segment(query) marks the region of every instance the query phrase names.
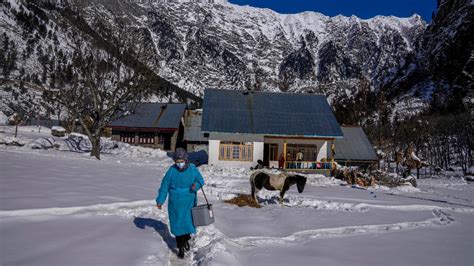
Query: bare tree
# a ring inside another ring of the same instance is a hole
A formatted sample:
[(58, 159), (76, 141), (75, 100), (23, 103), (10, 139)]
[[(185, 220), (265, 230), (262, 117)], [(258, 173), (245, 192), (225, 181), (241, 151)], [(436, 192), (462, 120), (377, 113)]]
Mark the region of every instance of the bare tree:
[(283, 92), (287, 92), (293, 84), (295, 79), (293, 73), (292, 73), (288, 71), (286, 72), (280, 73), (280, 81), (278, 82), (278, 86), (281, 91)]
[(64, 87), (48, 90), (46, 98), (63, 106), (72, 117), (76, 118), (91, 142), (92, 147), (91, 155), (100, 160), (100, 140), (104, 130), (112, 120), (120, 115), (123, 106), (140, 101), (148, 92), (151, 85), (148, 81), (149, 74), (144, 63), (136, 58), (144, 58), (146, 53), (143, 47), (137, 46), (137, 41), (133, 35), (134, 31), (124, 30), (116, 39), (115, 46), (105, 50), (84, 46), (77, 40), (76, 47), (70, 66), (72, 73), (64, 83)]
[(18, 134), (18, 127), (21, 123), (26, 121), (34, 115), (35, 113), (33, 110), (22, 106), (19, 103), (11, 108), (15, 111), (13, 115), (11, 116), (10, 121), (14, 126), (15, 124), (15, 130), (14, 137), (16, 138)]

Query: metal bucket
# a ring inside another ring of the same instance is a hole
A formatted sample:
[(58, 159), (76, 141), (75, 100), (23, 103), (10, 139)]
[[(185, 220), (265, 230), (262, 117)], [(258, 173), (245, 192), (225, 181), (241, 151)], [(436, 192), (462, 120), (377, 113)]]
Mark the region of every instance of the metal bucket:
[(194, 226), (205, 226), (214, 223), (214, 215), (213, 211), (212, 204), (203, 204), (192, 208), (192, 217)]

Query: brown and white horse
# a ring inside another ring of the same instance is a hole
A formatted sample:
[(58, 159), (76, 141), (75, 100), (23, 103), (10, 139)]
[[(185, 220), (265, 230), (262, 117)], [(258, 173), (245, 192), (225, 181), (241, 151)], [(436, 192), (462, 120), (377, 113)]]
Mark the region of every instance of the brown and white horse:
[(299, 193), (303, 192), (307, 179), (306, 177), (299, 175), (292, 175), (285, 173), (276, 174), (270, 173), (263, 171), (257, 171), (252, 174), (250, 178), (251, 190), (251, 195), (257, 203), (256, 194), (263, 188), (273, 191), (278, 190), (280, 191), (280, 198), (279, 202), (283, 204), (283, 199), (284, 195), (289, 189), (292, 185), (296, 184)]

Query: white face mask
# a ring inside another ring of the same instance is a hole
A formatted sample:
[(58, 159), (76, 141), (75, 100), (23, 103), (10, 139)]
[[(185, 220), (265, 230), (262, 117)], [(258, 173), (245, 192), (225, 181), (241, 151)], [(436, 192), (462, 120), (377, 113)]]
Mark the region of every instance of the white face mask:
[(179, 162), (175, 164), (181, 169), (183, 169), (185, 165), (185, 162)]

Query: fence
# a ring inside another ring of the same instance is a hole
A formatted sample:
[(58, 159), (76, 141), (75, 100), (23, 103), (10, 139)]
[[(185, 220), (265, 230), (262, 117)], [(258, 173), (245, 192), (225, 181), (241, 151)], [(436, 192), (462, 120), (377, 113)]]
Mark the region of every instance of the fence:
[(60, 121), (59, 120), (49, 119), (32, 119), (21, 123), (21, 125), (30, 126), (39, 126), (51, 128), (53, 126), (58, 126), (60, 125)]
[[(416, 176), (420, 178), (428, 178), (439, 174), (440, 171), (435, 168), (431, 166), (427, 166), (419, 169), (417, 174), (417, 169), (412, 169), (411, 171), (411, 175)], [(398, 169), (396, 163), (390, 162), (380, 163), (380, 170), (385, 171), (389, 173), (395, 173), (401, 176), (406, 169), (407, 168), (399, 164)]]

